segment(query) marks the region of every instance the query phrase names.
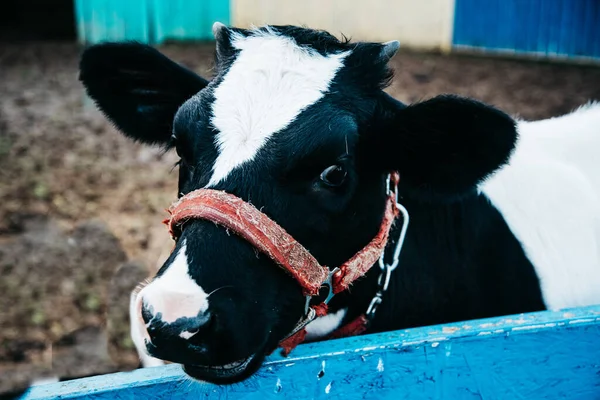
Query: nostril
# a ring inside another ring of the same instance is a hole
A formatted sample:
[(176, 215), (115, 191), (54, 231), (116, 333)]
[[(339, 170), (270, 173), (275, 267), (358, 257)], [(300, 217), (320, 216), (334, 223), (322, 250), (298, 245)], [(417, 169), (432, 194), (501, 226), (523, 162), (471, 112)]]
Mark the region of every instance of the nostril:
[(142, 301), (142, 305), (141, 310), (142, 318), (145, 324), (149, 324), (150, 322), (154, 317), (154, 316), (149, 307)]
[[(181, 345), (185, 342), (186, 346), (203, 347), (206, 343), (207, 332), (212, 329), (214, 322), (214, 315), (206, 307), (190, 307), (192, 297), (185, 293), (161, 292), (160, 296), (153, 292), (154, 296), (143, 293), (138, 294), (138, 312), (140, 328), (152, 344), (157, 348), (157, 352), (162, 352), (164, 348)], [(146, 291), (151, 290), (146, 287)]]
[(206, 335), (211, 333), (214, 329), (216, 325), (216, 315), (208, 310), (204, 315), (201, 323), (190, 327), (185, 331), (180, 334), (180, 337), (190, 341), (190, 343), (198, 345), (205, 342)]

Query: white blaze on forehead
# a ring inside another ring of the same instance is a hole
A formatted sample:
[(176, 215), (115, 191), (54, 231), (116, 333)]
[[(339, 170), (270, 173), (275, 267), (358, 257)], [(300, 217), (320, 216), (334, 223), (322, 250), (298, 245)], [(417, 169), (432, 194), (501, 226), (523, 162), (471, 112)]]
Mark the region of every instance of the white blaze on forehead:
[(323, 97), (336, 73), (343, 65), (343, 60), (350, 52), (346, 52), (324, 56), (313, 50), (299, 47), (293, 39), (270, 30), (254, 33), (248, 37), (232, 33), (232, 46), (240, 51), (219, 85), (215, 88), (211, 122), (218, 131), (216, 142), (219, 153), (213, 168), (213, 173), (208, 186), (216, 184), (226, 177), (234, 168), (252, 159), (273, 133), (283, 129), (295, 119), (303, 110)]
[(173, 261), (167, 268), (165, 272), (142, 290), (139, 294), (145, 306), (156, 316), (160, 313), (160, 318), (162, 322), (170, 323), (175, 321), (180, 318), (184, 317), (193, 318), (208, 310), (208, 295), (192, 278), (189, 272), (189, 267), (186, 252), (186, 244), (184, 242)]

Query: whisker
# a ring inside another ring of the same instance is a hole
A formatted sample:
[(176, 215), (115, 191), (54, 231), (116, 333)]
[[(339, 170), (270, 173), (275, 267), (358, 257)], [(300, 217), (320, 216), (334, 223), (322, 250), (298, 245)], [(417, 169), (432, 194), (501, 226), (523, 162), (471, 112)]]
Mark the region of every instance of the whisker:
[(345, 138), (346, 150), (346, 154), (349, 154), (348, 138), (348, 135), (346, 135)]
[(149, 278), (146, 278), (142, 281), (136, 285), (132, 292), (136, 295), (145, 287), (152, 281), (152, 277), (147, 277)]
[(216, 292), (222, 289), (227, 288), (233, 288), (233, 286), (231, 285), (227, 285), (220, 287), (214, 290), (207, 295), (207, 299), (209, 297)]

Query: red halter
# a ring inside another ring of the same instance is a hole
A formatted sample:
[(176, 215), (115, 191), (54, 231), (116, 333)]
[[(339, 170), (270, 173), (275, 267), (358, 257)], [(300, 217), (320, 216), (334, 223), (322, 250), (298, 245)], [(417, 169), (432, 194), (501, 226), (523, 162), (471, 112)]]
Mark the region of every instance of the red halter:
[[(249, 203), (231, 194), (221, 191), (209, 189), (200, 189), (190, 192), (171, 205), (168, 210), (170, 217), (164, 221), (174, 239), (178, 237), (185, 222), (191, 219), (202, 219), (214, 222), (232, 231), (246, 240), (295, 278), (302, 288), (307, 300), (306, 314), (286, 339), (282, 340), (279, 344), (286, 356), (297, 345), (305, 340), (306, 333), (305, 326), (317, 317), (327, 315), (327, 304), (334, 294), (344, 291), (357, 279), (363, 276), (374, 265), (384, 252), (390, 229), (399, 212), (397, 205), (397, 187), (400, 176), (394, 172), (390, 177), (390, 186), (384, 214), (378, 233), (368, 244), (342, 265), (332, 271), (327, 267), (322, 265), (298, 242), (274, 221)], [(360, 317), (330, 334), (329, 338), (357, 335), (365, 331), (367, 326), (367, 319), (364, 314)], [(317, 296), (322, 285), (329, 285), (330, 293), (326, 300), (318, 305), (309, 307), (311, 297)]]

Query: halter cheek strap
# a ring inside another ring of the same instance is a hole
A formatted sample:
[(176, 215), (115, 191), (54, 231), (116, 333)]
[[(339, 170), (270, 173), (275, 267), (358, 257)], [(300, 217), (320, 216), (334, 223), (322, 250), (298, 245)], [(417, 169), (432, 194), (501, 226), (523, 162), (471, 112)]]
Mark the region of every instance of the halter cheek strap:
[[(306, 300), (305, 316), (301, 319), (292, 332), (280, 344), (285, 354), (289, 353), (295, 346), (303, 341), (306, 334), (305, 326), (317, 317), (327, 315), (327, 304), (334, 295), (347, 289), (357, 279), (363, 276), (382, 257), (391, 227), (401, 209), (397, 202), (397, 188), (399, 177), (397, 173), (393, 173), (388, 180), (388, 190), (384, 215), (378, 233), (368, 244), (342, 265), (330, 271), (328, 267), (320, 265), (310, 252), (274, 221), (251, 204), (231, 194), (221, 191), (209, 189), (200, 189), (189, 193), (170, 206), (168, 210), (170, 217), (164, 221), (171, 235), (175, 240), (180, 235), (184, 224), (189, 220), (200, 219), (211, 221), (233, 232), (243, 238), (271, 259), (294, 278), (303, 289)], [(332, 334), (336, 337), (362, 333), (366, 328), (367, 319), (364, 315)], [(310, 306), (310, 300), (319, 294), (320, 288), (324, 285), (329, 286), (329, 295), (320, 305)], [(387, 289), (389, 274), (385, 280)]]

